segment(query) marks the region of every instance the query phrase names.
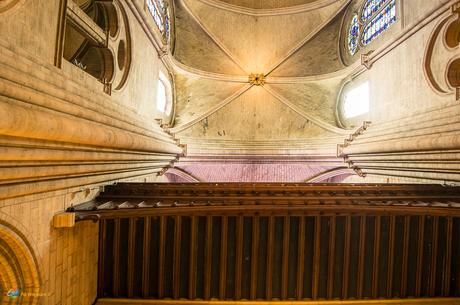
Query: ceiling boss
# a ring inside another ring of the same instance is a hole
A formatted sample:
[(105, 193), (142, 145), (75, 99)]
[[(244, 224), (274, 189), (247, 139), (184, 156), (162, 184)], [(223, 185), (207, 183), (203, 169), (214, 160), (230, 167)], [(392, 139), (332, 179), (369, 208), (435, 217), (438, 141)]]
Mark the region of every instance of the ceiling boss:
[(265, 84), (265, 76), (263, 73), (257, 74), (251, 73), (249, 76), (249, 82), (251, 85), (262, 86)]

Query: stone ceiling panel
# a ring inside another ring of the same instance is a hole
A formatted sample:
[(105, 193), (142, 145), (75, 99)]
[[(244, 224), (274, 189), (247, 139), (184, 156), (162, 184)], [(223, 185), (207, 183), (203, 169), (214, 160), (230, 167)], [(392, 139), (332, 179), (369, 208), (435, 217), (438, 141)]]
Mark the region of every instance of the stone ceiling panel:
[(339, 14), (310, 41), (308, 42), (281, 65), (270, 74), (271, 76), (288, 77), (294, 77), (320, 75), (335, 72), (345, 68), (345, 65), (342, 63), (339, 52), (339, 38), (343, 14)]
[(323, 121), (337, 127), (335, 112), (337, 99), (340, 89), (341, 79), (330, 79), (326, 80), (301, 84), (271, 84), (270, 87), (280, 94), (284, 98), (297, 106), (307, 113), (312, 115)]
[(244, 142), (258, 141), (303, 140), (309, 138), (330, 137), (331, 133), (315, 125), (308, 120), (302, 117), (273, 97), (261, 87), (254, 87), (231, 103), (192, 127), (178, 134), (178, 138), (184, 137), (188, 138), (221, 140), (232, 141), (236, 140)]
[(318, 0), (218, 0), (220, 1), (229, 4), (250, 8), (257, 9), (271, 9), (289, 7), (306, 4), (314, 2)]
[(196, 0), (182, 0), (192, 13), (215, 38), (234, 58), (246, 72), (267, 73), (282, 61), (292, 51), (308, 38), (313, 35), (332, 19), (347, 1), (340, 0), (321, 8), (295, 14), (278, 15), (258, 17), (242, 14), (211, 6)]
[(219, 81), (187, 76), (187, 77), (178, 74), (175, 78), (176, 94), (176, 111), (175, 126), (180, 126), (198, 117), (230, 96), (237, 91), (244, 87), (244, 84)]
[(231, 60), (190, 15), (183, 6), (181, 1), (176, 1), (175, 13), (176, 19), (176, 40), (174, 54), (175, 59), (188, 66), (210, 72), (237, 75), (245, 75), (245, 72), (240, 69), (236, 63)]

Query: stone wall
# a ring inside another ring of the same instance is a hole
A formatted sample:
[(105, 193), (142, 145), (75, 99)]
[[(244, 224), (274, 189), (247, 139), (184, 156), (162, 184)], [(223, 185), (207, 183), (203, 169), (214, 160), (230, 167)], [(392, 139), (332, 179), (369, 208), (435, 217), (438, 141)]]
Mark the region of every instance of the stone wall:
[[(96, 299), (98, 250), (98, 225), (90, 222), (77, 223), (73, 229), (53, 229), (52, 217), (70, 206), (91, 200), (105, 185), (121, 181), (158, 181), (157, 174), (170, 164), (182, 151), (173, 138), (164, 132), (155, 119), (158, 115), (155, 108), (156, 86), (159, 70), (167, 70), (158, 57), (162, 51), (161, 40), (152, 39), (136, 14), (149, 15), (139, 0), (140, 14), (131, 8), (131, 1), (118, 0), (126, 13), (131, 41), (131, 64), (126, 82), (121, 89), (109, 88), (75, 65), (62, 58), (62, 26), (65, 22), (67, 0), (8, 0), (0, 5), (0, 113), (0, 220), (21, 234), (17, 241), (30, 245), (30, 253), (35, 259), (34, 267), (38, 271), (40, 284), (31, 291), (23, 287), (23, 297), (13, 302), (20, 304), (50, 304), (89, 305)], [(0, 290), (6, 303), (6, 291), (12, 287), (3, 287), (12, 281), (0, 281)]]

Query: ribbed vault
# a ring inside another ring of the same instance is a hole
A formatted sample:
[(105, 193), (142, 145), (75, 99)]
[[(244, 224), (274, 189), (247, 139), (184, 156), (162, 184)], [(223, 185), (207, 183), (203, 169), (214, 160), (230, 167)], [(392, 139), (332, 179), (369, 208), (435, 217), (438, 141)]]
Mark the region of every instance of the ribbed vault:
[[(187, 145), (188, 157), (197, 153), (202, 157), (208, 155), (246, 155), (249, 149), (252, 155), (265, 155), (267, 151), (276, 156), (308, 155), (335, 156), (336, 146), (349, 132), (340, 128), (336, 120), (336, 105), (344, 77), (350, 72), (340, 59), (339, 50), (340, 29), (343, 15), (350, 0), (327, 1), (323, 0), (260, 1), (256, 0), (175, 0), (176, 26), (176, 43), (172, 61), (176, 68), (176, 79), (177, 100), (175, 124), (170, 130), (181, 143)], [(262, 87), (248, 82), (251, 73), (264, 75), (266, 80)], [(288, 143), (297, 142), (307, 143), (300, 150), (298, 146), (289, 147)], [(204, 143), (210, 144), (208, 154)]]

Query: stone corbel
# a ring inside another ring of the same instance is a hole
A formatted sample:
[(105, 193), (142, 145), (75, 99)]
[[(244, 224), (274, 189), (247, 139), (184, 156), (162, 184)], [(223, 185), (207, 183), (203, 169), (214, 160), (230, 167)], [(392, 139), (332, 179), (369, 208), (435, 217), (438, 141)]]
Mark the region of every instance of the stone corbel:
[(368, 175), (364, 173), (361, 169), (357, 167), (353, 167), (353, 169), (356, 173), (359, 176), (363, 178), (364, 178)]
[(348, 147), (357, 137), (361, 135), (367, 130), (371, 123), (370, 121), (364, 121), (362, 126), (355, 132), (349, 136), (349, 138), (344, 140), (343, 148)]
[(187, 144), (179, 144), (179, 147), (182, 148), (182, 154), (179, 156), (183, 157), (186, 157), (187, 155)]
[(371, 56), (371, 54), (375, 51), (371, 51), (369, 52), (361, 55), (361, 63), (366, 69), (370, 70), (373, 64), (373, 62)]
[(455, 14), (459, 14), (460, 17), (460, 1), (452, 5), (452, 13)]

